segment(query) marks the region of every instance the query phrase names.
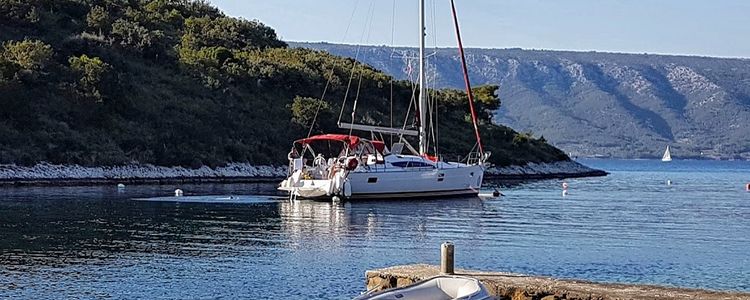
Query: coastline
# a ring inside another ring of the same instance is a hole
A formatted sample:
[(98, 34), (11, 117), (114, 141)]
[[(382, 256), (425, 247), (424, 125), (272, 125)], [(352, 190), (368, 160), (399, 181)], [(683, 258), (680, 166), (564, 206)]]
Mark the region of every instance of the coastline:
[[(40, 163), (33, 166), (0, 165), (0, 186), (61, 186), (123, 184), (164, 184), (187, 183), (245, 183), (276, 182), (282, 180), (286, 175), (286, 166), (255, 166), (245, 163), (231, 163), (223, 167), (211, 168), (206, 166), (196, 169), (190, 169), (182, 167), (167, 167), (144, 164), (135, 164), (120, 166), (94, 167), (87, 167), (76, 165), (57, 165), (46, 163)], [(524, 166), (492, 167), (486, 171), (485, 179), (506, 180), (548, 179), (606, 176), (606, 172), (590, 168), (574, 161), (562, 161), (550, 163), (530, 163)]]

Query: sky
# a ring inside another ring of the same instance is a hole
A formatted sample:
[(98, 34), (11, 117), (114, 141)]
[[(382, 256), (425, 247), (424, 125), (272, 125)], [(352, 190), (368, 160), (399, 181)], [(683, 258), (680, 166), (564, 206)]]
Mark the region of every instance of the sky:
[[(512, 48), (665, 54), (750, 58), (750, 0), (480, 0), (456, 0), (464, 47), (495, 48)], [(274, 28), (282, 40), (397, 46), (418, 46), (418, 0), (209, 0), (228, 15), (262, 22)], [(456, 40), (452, 25), (449, 0), (427, 0), (427, 47), (456, 47)]]

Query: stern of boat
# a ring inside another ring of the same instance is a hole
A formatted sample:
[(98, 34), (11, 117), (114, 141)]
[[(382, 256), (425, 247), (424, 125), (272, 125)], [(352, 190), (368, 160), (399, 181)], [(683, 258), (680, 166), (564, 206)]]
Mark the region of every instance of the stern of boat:
[(288, 192), (292, 197), (297, 198), (313, 199), (318, 198), (330, 197), (338, 195), (344, 195), (346, 190), (346, 178), (344, 172), (335, 175), (331, 178), (320, 179), (304, 178), (301, 170), (298, 170), (291, 175), (279, 184), (278, 190)]

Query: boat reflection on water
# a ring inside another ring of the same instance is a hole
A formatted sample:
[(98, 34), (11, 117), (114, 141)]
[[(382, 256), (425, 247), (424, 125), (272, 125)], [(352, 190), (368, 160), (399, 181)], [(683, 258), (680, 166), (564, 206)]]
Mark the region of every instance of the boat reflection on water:
[(338, 247), (345, 244), (362, 243), (373, 240), (382, 240), (394, 235), (399, 236), (403, 235), (412, 238), (416, 236), (418, 240), (425, 240), (431, 227), (435, 229), (431, 234), (451, 234), (451, 230), (444, 230), (446, 225), (460, 231), (468, 230), (472, 225), (476, 225), (470, 233), (479, 232), (478, 215), (483, 211), (484, 201), (477, 197), (466, 197), (450, 199), (395, 200), (381, 201), (323, 202), (305, 200), (301, 201), (284, 201), (279, 203), (280, 231), (289, 238), (293, 245), (309, 244), (309, 240), (325, 240), (326, 247)]

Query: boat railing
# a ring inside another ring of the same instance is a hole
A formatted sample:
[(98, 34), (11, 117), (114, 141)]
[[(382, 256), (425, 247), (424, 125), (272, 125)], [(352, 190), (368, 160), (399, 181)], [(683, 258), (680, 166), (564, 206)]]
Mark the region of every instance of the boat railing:
[(477, 152), (472, 152), (468, 154), (466, 158), (466, 164), (471, 165), (479, 164), (483, 163), (483, 156), (481, 153)]
[(465, 158), (464, 160), (460, 159), (458, 160), (465, 163), (468, 165), (476, 165), (487, 164), (488, 160), (491, 155), (491, 152), (487, 151), (483, 152), (485, 153), (476, 152), (472, 152), (468, 154)]

